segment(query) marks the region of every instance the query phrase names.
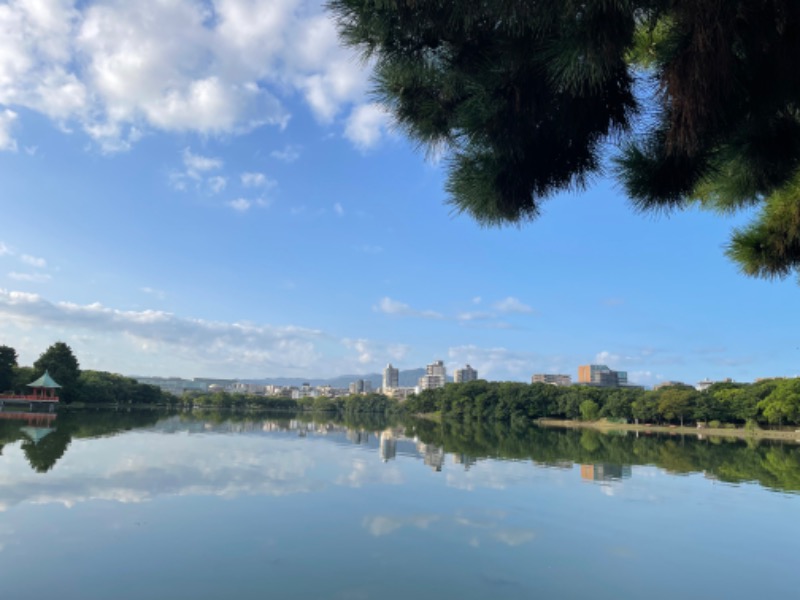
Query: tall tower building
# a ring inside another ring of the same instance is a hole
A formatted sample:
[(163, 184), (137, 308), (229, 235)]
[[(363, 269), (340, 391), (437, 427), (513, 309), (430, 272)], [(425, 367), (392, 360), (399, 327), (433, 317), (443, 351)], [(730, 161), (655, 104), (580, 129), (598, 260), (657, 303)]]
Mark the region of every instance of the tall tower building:
[(454, 373), (454, 379), (455, 383), (464, 383), (477, 380), (478, 376), (478, 372), (474, 369), (468, 364), (462, 369), (456, 369)]
[(383, 372), (383, 376), (382, 387), (383, 391), (390, 389), (394, 389), (399, 387), (399, 370), (393, 367), (391, 363), (386, 366)]

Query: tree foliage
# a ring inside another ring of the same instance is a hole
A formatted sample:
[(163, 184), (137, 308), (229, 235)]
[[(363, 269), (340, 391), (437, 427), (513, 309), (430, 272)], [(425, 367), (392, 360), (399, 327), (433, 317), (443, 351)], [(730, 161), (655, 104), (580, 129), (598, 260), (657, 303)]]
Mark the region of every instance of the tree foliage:
[(618, 420), (634, 420), (640, 424), (680, 424), (718, 421), (729, 426), (757, 423), (765, 425), (800, 425), (800, 378), (764, 380), (754, 384), (726, 383), (717, 384), (701, 393), (689, 386), (679, 385), (663, 387), (657, 390), (646, 390), (639, 388), (599, 388), (587, 386), (558, 387), (544, 384), (476, 381), (463, 384), (450, 384), (440, 389), (428, 390), (406, 402), (403, 407), (407, 414), (439, 412), (442, 417), (463, 422), (486, 421), (527, 423), (532, 419), (549, 418), (593, 420), (602, 417)]
[(610, 0), (604, 2), (501, 0), (478, 2), (471, 0), (328, 0), (342, 39), (374, 64), (374, 90), (378, 100), (391, 111), (398, 125), (414, 140), (432, 152), (445, 151), (448, 162), (447, 188), (455, 208), (491, 225), (535, 219), (544, 200), (561, 191), (579, 188), (601, 171), (610, 142), (618, 142), (615, 171), (636, 208), (647, 212), (678, 209), (697, 204), (724, 213), (758, 205), (760, 211), (750, 225), (734, 232), (727, 252), (749, 276), (782, 277), (800, 269), (800, 26), (800, 3), (792, 0)]
[(0, 393), (12, 390), (14, 385), (15, 370), (17, 367), (17, 354), (14, 348), (0, 344)]
[(33, 365), (37, 379), (47, 371), (56, 382), (62, 386), (59, 395), (66, 402), (70, 402), (76, 399), (79, 391), (79, 384), (80, 370), (78, 361), (70, 347), (65, 342), (56, 342), (44, 351)]

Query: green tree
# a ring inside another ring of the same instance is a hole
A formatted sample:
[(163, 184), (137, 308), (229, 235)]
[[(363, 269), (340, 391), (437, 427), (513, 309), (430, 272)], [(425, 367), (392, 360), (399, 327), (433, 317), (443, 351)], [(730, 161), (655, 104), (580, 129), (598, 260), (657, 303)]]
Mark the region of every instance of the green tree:
[(421, 2), (417, 0), (328, 0), (343, 40), (373, 61), (376, 97), (391, 111), (400, 127), (422, 147), (447, 152), (447, 189), (454, 207), (489, 225), (537, 218), (543, 200), (561, 191), (580, 187), (602, 169), (609, 139), (623, 142), (615, 156), (618, 175), (636, 209), (650, 211), (677, 210), (698, 202), (708, 209), (726, 212), (757, 206), (761, 209), (750, 225), (734, 233), (727, 252), (749, 276), (781, 277), (800, 269), (800, 74), (800, 4), (794, 0), (700, 0), (676, 2), (661, 0), (612, 0), (601, 2), (533, 2), (522, 0)]
[(29, 391), (26, 385), (36, 379), (35, 374), (35, 368), (28, 366), (19, 366), (14, 369), (14, 376), (12, 388), (15, 392), (22, 392)]
[(771, 393), (759, 403), (759, 407), (768, 421), (780, 425), (787, 423), (798, 423), (800, 420), (800, 379), (781, 380)]
[(15, 370), (17, 367), (17, 354), (14, 348), (0, 344), (0, 393), (12, 390), (14, 383)]
[(593, 421), (598, 419), (599, 413), (599, 407), (597, 403), (592, 400), (584, 400), (580, 405), (580, 411), (582, 420), (587, 421)]
[(683, 426), (685, 417), (691, 415), (694, 411), (697, 393), (693, 388), (680, 386), (673, 386), (659, 390), (658, 408), (659, 412), (666, 420), (671, 421), (678, 419), (681, 426)]
[(63, 342), (56, 342), (47, 349), (37, 360), (33, 365), (37, 378), (47, 371), (62, 387), (58, 395), (66, 402), (71, 402), (78, 398), (80, 370), (78, 361), (69, 346)]

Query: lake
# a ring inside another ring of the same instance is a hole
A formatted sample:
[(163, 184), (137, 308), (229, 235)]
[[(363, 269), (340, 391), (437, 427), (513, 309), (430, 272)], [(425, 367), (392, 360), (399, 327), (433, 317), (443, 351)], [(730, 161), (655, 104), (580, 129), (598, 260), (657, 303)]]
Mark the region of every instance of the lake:
[(234, 599), (555, 598), (708, 598), (797, 597), (796, 571), (800, 534), (800, 447), (793, 444), (597, 433), (488, 425), (392, 424), (376, 418), (347, 423), (283, 416), (89, 411), (48, 415), (0, 414), (0, 596), (4, 599)]

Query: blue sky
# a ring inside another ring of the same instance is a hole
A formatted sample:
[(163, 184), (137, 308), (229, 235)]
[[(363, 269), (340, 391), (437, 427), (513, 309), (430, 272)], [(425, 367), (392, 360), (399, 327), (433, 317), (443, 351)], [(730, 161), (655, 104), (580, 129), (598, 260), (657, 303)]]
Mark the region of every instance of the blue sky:
[(0, 179), (3, 183), (0, 235), (0, 342), (17, 348), (22, 364), (31, 364), (52, 341), (71, 344), (83, 367), (131, 374), (228, 377), (321, 376), (379, 371), (387, 362), (411, 369), (442, 358), (451, 369), (471, 363), (483, 378), (527, 381), (534, 372), (576, 373), (578, 364), (601, 362), (629, 372), (631, 380), (650, 386), (662, 380), (736, 379), (799, 374), (800, 342), (796, 340), (798, 286), (795, 281), (769, 282), (747, 279), (722, 254), (731, 229), (747, 221), (747, 215), (725, 218), (693, 210), (661, 218), (635, 214), (614, 182), (599, 177), (588, 190), (547, 200), (541, 219), (518, 228), (486, 229), (451, 211), (443, 189), (443, 169), (392, 129), (389, 117), (369, 99), (368, 69), (338, 46), (333, 27), (319, 3), (296, 0), (122, 1), (16, 0), (0, 6)]

